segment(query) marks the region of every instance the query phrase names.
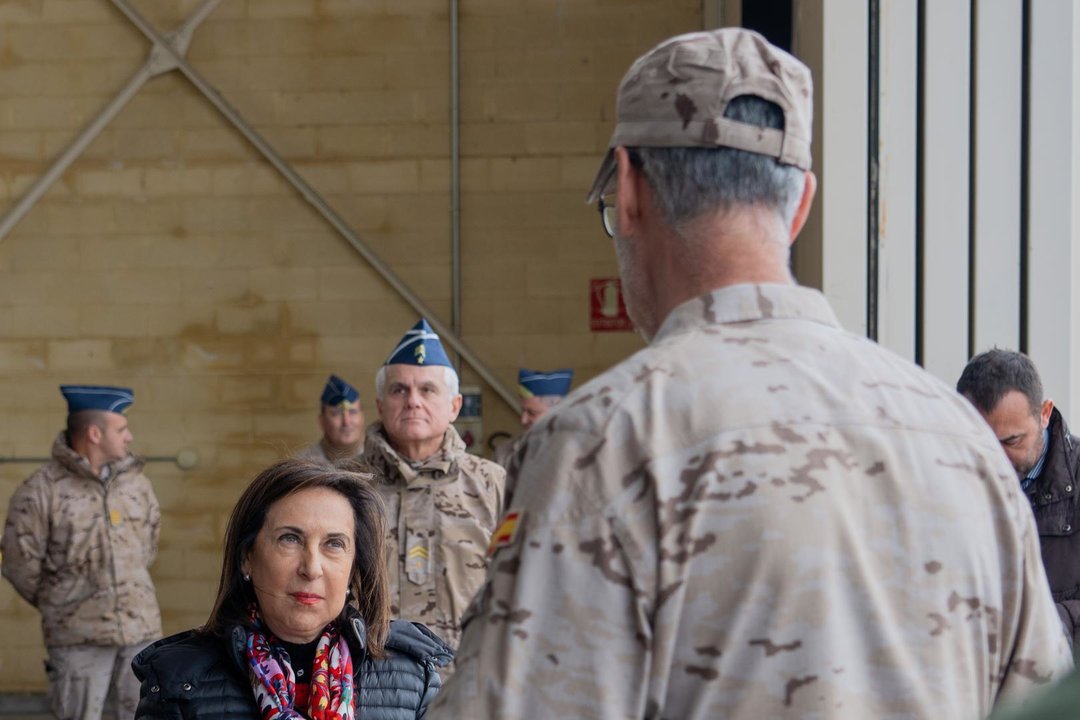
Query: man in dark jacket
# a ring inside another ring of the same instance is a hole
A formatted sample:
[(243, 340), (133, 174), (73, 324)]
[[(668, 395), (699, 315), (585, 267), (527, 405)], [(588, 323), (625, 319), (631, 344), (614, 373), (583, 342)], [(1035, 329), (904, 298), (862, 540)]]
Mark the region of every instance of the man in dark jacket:
[(1032, 360), (1020, 353), (996, 348), (973, 357), (963, 371), (956, 389), (971, 401), (993, 430), (1017, 472), (1022, 487), (1033, 509), (1040, 538), (1041, 552), (1054, 599), (1072, 643), (1080, 629), (1080, 518), (1077, 511), (1080, 482), (1080, 438), (1071, 434), (1061, 414), (1043, 394), (1042, 384)]

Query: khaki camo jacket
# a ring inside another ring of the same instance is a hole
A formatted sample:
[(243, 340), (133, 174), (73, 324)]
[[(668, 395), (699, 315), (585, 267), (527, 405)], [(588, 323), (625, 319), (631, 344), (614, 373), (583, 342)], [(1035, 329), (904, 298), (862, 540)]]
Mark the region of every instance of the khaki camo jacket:
[(386, 507), (388, 522), (387, 557), (393, 616), (426, 624), (454, 649), (459, 641), (462, 615), (483, 582), (487, 565), (485, 553), (501, 512), (505, 471), (494, 463), (467, 453), (462, 439), (451, 425), (446, 431), (441, 449), (432, 457), (414, 466), (399, 455), (390, 445), (381, 423), (376, 421), (367, 432), (364, 457), (381, 478), (376, 487)]
[(492, 456), (492, 461), (504, 468), (508, 468), (510, 460), (520, 445), (521, 441), (522, 435), (516, 435), (506, 439), (500, 444), (495, 449)]
[(2, 542), (2, 574), (25, 600), (41, 612), (45, 646), (97, 645), (126, 646), (161, 637), (160, 612), (149, 570), (157, 551), (160, 522), (159, 505), (148, 479), (141, 473), (145, 461), (131, 454), (111, 467), (106, 481), (93, 476), (88, 464), (67, 445), (61, 432), (52, 448), (52, 461), (35, 472), (19, 486), (10, 500)]
[[(294, 457), (298, 459), (310, 460), (315, 462), (331, 464), (345, 458), (332, 459), (323, 440), (305, 447), (295, 453)], [(364, 450), (362, 443), (355, 452), (355, 458), (362, 458)]]
[(1019, 696), (1063, 676), (1073, 663), (1047, 584), (1031, 510), (996, 439), (972, 407), (943, 383), (867, 339), (841, 330), (824, 297), (815, 290), (783, 285), (739, 285), (715, 291), (675, 308), (648, 347), (576, 391), (531, 429), (510, 466), (517, 489), (498, 533), (485, 586), (466, 617), (455, 676), (436, 700), (433, 718), (639, 718), (757, 720), (765, 718), (945, 718), (959, 720), (983, 718), (1000, 698)]

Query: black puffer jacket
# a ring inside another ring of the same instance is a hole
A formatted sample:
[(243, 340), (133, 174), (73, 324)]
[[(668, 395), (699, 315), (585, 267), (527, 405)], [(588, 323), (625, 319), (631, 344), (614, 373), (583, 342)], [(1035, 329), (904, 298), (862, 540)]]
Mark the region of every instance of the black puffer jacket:
[[(260, 719), (247, 671), (245, 654), (246, 632), (237, 626), (226, 639), (192, 630), (156, 642), (137, 655), (131, 665), (142, 684), (136, 718), (209, 720), (223, 718)], [(393, 620), (386, 645), (387, 653), (383, 660), (372, 660), (365, 651), (366, 634), (361, 620), (353, 619), (350, 639), (359, 701), (357, 716), (366, 720), (411, 720), (424, 717), (428, 705), (442, 685), (437, 668), (452, 661), (453, 651), (422, 624)]]
[(1033, 509), (1040, 538), (1042, 556), (1053, 597), (1069, 635), (1073, 638), (1074, 652), (1080, 649), (1080, 538), (1080, 438), (1071, 434), (1060, 412), (1055, 408), (1052, 413), (1049, 425), (1049, 445), (1043, 470), (1026, 493)]

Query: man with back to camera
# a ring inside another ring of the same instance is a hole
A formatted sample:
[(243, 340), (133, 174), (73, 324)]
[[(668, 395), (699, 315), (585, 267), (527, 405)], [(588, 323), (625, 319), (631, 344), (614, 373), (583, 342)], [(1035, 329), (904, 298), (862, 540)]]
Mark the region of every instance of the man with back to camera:
[[(526, 369), (519, 369), (518, 390), (521, 400), (521, 410), (520, 422), (525, 433), (569, 392), (573, 377), (573, 369), (563, 368), (549, 372), (545, 372)], [(518, 435), (505, 441), (496, 448), (493, 460), (506, 469), (511, 458), (519, 446), (522, 435)]]
[(630, 316), (650, 345), (574, 392), (527, 433), (515, 462), (516, 490), (490, 548), (487, 580), (465, 620), (456, 673), (437, 700), (432, 716), (522, 718), (973, 718), (985, 716), (1000, 697), (1019, 697), (1067, 672), (1072, 660), (1045, 582), (1030, 515), (996, 442), (971, 406), (945, 384), (865, 338), (843, 331), (822, 294), (796, 285), (788, 268), (790, 244), (805, 222), (815, 190), (810, 154), (812, 91), (808, 68), (747, 29), (723, 29), (666, 40), (633, 64), (618, 89), (615, 136), (590, 192), (614, 241)]
[(130, 668), (131, 658), (149, 642), (161, 637), (160, 613), (149, 568), (156, 555), (161, 513), (151, 485), (142, 472), (145, 461), (126, 450), (133, 438), (124, 413), (133, 402), (133, 392), (126, 387), (64, 385), (60, 388), (68, 404), (67, 428), (53, 441), (52, 460), (25, 480), (11, 497), (2, 542), (2, 572), (20, 595), (40, 612), (46, 649), (50, 709), (57, 718), (87, 720), (99, 719), (111, 684), (119, 717), (134, 717), (140, 687)]
[(392, 611), (396, 617), (425, 623), (453, 648), (459, 642), (461, 615), (483, 581), (486, 565), (485, 552), (501, 511), (505, 472), (498, 465), (465, 452), (465, 444), (452, 425), (462, 405), (458, 377), (438, 337), (423, 318), (402, 339), (376, 374), (376, 403), (380, 419), (367, 430), (364, 457), (383, 479), (377, 488), (386, 506), (388, 522), (388, 569)]
[(350, 384), (338, 376), (331, 374), (326, 383), (320, 399), (320, 413), (317, 420), (324, 434), (320, 441), (311, 445), (297, 453), (296, 457), (323, 462), (334, 462), (345, 459), (359, 457), (363, 455), (364, 418), (360, 402), (359, 392)]
[(1080, 625), (1080, 528), (1080, 514), (1077, 507), (1080, 489), (1080, 438), (1071, 434), (1059, 410), (1043, 394), (1042, 382), (1032, 361), (1021, 353), (995, 348), (973, 357), (961, 373), (956, 390), (969, 399), (990, 426), (1013, 466), (1022, 488), (1033, 510), (1047, 576), (1057, 609), (1074, 649)]

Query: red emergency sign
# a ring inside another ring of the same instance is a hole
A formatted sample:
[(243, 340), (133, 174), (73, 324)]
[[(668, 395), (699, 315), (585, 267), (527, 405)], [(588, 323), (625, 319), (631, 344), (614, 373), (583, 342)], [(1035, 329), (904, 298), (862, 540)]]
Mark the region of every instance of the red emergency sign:
[(633, 325), (628, 315), (622, 293), (621, 280), (617, 278), (590, 278), (590, 330), (594, 332), (623, 331), (633, 331)]

